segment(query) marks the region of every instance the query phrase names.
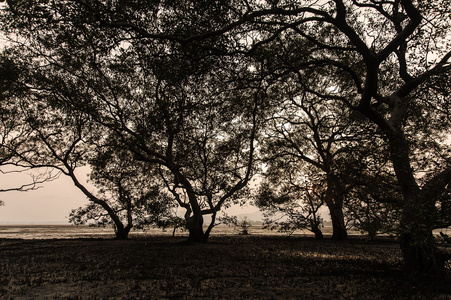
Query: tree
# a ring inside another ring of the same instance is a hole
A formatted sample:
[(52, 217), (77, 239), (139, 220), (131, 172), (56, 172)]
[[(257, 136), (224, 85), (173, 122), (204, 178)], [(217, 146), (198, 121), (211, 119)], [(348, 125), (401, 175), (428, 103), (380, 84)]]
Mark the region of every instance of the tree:
[(385, 170), (379, 164), (378, 169), (379, 173), (374, 173), (369, 176), (363, 171), (361, 175), (364, 179), (366, 175), (369, 177), (361, 181), (366, 184), (361, 184), (352, 189), (346, 196), (345, 205), (345, 215), (347, 216), (348, 224), (351, 227), (368, 233), (369, 237), (373, 238), (379, 233), (399, 234), (400, 206), (402, 197), (399, 188), (396, 183), (394, 176), (389, 169)]
[[(371, 132), (371, 139), (375, 139), (370, 126), (361, 126), (359, 121), (345, 105), (337, 105), (334, 100), (325, 100), (307, 92), (302, 92), (302, 86), (297, 86), (296, 81), (288, 79), (280, 88), (276, 95), (272, 95), (272, 99), (279, 105), (274, 110), (265, 131), (265, 138), (262, 143), (268, 168), (269, 177), (275, 189), (285, 181), (288, 190), (293, 189), (298, 191), (305, 194), (307, 201), (315, 194), (304, 193), (309, 190), (309, 184), (305, 185), (303, 181), (312, 182), (310, 185), (323, 185), (324, 194), (319, 197), (321, 203), (325, 203), (329, 210), (333, 227), (332, 239), (347, 239), (347, 232), (343, 209), (346, 196), (357, 186), (363, 184), (362, 180), (357, 181), (356, 178), (362, 178), (359, 174), (375, 161), (369, 159), (368, 153), (377, 151), (376, 147), (363, 148), (375, 144), (366, 142), (370, 139), (369, 133)], [(307, 207), (313, 206), (307, 202)], [(318, 210), (317, 203), (314, 210)]]
[[(264, 211), (264, 226), (272, 229), (279, 228), (279, 231), (289, 232), (293, 232), (298, 229), (307, 229), (314, 233), (317, 239), (323, 239), (323, 234), (320, 228), (323, 221), (319, 213), (319, 209), (323, 206), (325, 192), (320, 190), (322, 185), (315, 185), (308, 181), (301, 184), (297, 184), (292, 180), (298, 180), (299, 176), (293, 176), (290, 180), (289, 184), (276, 189), (276, 182), (272, 180), (271, 184), (263, 182), (257, 192), (255, 203), (260, 209)], [(290, 172), (291, 170), (283, 169)]]
[[(265, 31), (249, 51), (255, 51), (260, 46), (279, 43), (280, 47), (292, 49), (293, 59), (286, 64), (303, 78), (305, 89), (324, 99), (334, 99), (342, 102), (365, 116), (367, 120), (376, 125), (384, 137), (402, 195), (400, 230), (400, 243), (407, 268), (419, 274), (437, 273), (443, 265), (439, 258), (432, 233), (437, 200), (444, 192), (451, 179), (451, 169), (449, 165), (449, 156), (442, 152), (440, 165), (428, 170), (431, 175), (425, 182), (418, 178), (418, 171), (413, 168), (415, 145), (410, 138), (422, 132), (435, 133), (426, 137), (433, 145), (443, 145), (443, 134), (450, 125), (447, 95), (450, 83), (445, 78), (449, 77), (451, 52), (446, 47), (449, 37), (445, 33), (448, 26), (449, 8), (441, 2), (421, 5), (408, 0), (395, 1), (390, 3), (374, 1), (348, 1), (337, 0), (308, 6), (282, 1), (277, 8), (261, 10), (262, 15), (252, 20), (260, 27), (265, 26)], [(315, 67), (315, 79), (328, 85), (329, 89), (316, 90), (308, 85), (309, 78), (304, 71), (310, 72)], [(304, 47), (295, 48), (284, 37), (293, 31)], [(414, 118), (420, 114), (437, 116), (425, 125)], [(429, 58), (433, 52), (437, 59)], [(416, 128), (415, 135), (410, 136)], [(428, 93), (422, 94), (425, 89)]]
[(71, 179), (76, 187), (83, 192), (88, 199), (94, 203), (102, 207), (107, 213), (114, 223), (116, 228), (116, 236), (119, 238), (127, 238), (128, 232), (132, 226), (130, 217), (126, 219), (129, 223), (125, 226), (122, 221), (119, 214), (120, 210), (116, 210), (110, 204), (108, 200), (98, 197), (85, 186), (79, 179), (76, 173), (76, 168), (86, 165), (87, 161), (87, 157), (92, 150), (93, 146), (89, 144), (89, 139), (95, 137), (89, 134), (94, 132), (90, 126), (89, 121), (73, 114), (70, 118), (59, 110), (43, 110), (43, 102), (34, 107), (30, 105), (27, 111), (21, 112), (27, 115), (28, 124), (30, 127), (30, 133), (26, 140), (16, 152), (14, 155), (16, 165), (25, 167), (38, 168), (46, 167), (55, 169)]
[[(105, 93), (95, 93), (99, 98), (83, 97), (84, 111), (92, 110), (98, 122), (109, 128), (123, 133), (124, 140), (130, 140), (129, 120), (124, 118), (122, 107), (123, 94), (115, 98), (113, 94), (119, 90), (106, 88), (120, 85), (112, 84), (106, 58), (112, 54), (121, 62), (118, 53), (127, 53), (121, 57), (140, 57), (162, 72), (157, 72), (147, 64), (142, 64), (160, 81), (141, 76), (133, 78), (147, 78), (146, 84), (170, 81), (170, 86), (184, 78), (200, 78), (216, 61), (218, 66), (235, 63), (243, 56), (270, 64), (273, 58), (266, 55), (261, 56), (261, 49), (273, 47), (272, 54), (286, 51), (291, 54), (283, 65), (276, 66), (273, 74), (296, 73), (301, 80), (304, 89), (320, 98), (341, 102), (360, 113), (383, 134), (402, 195), (402, 205), (400, 242), (407, 268), (419, 273), (437, 272), (441, 264), (436, 258), (437, 250), (433, 241), (432, 230), (436, 213), (436, 206), (450, 180), (449, 154), (443, 146), (443, 130), (449, 128), (449, 61), (451, 54), (448, 49), (449, 6), (445, 2), (419, 3), (411, 0), (381, 1), (335, 0), (326, 2), (272, 1), (150, 1), (141, 6), (137, 2), (75, 1), (37, 3), (33, 1), (16, 3), (11, 1), (2, 18), (8, 26), (5, 30), (15, 31), (36, 50), (47, 49), (41, 57), (52, 57), (52, 62), (65, 63), (54, 74), (70, 71), (71, 78), (90, 69), (98, 80), (89, 80), (88, 91), (101, 82)], [(419, 170), (414, 168), (418, 154), (412, 138), (424, 134), (422, 142), (429, 141), (428, 149), (440, 152), (440, 165), (426, 164), (428, 176), (418, 177)], [(151, 159), (161, 161), (184, 186), (189, 186), (174, 166), (160, 153), (147, 148), (144, 152), (158, 154)], [(191, 196), (197, 229), (192, 233), (200, 231), (200, 209)], [(166, 66), (161, 59), (169, 57), (179, 63)], [(418, 122), (418, 115), (431, 117), (427, 123)], [(83, 72), (73, 68), (78, 65), (84, 68)], [(126, 56), (134, 49), (136, 56)], [(70, 63), (72, 56), (81, 58)], [(143, 90), (139, 89), (134, 96), (138, 97)], [(309, 85), (312, 80), (322, 84)]]
[[(88, 161), (91, 168), (90, 178), (94, 186), (98, 188), (96, 200), (85, 206), (72, 211), (69, 217), (69, 221), (77, 225), (89, 223), (100, 226), (113, 225), (117, 238), (126, 240), (132, 227), (144, 229), (151, 226), (165, 226), (167, 222), (177, 217), (173, 214), (174, 201), (168, 194), (162, 191), (161, 184), (158, 180), (156, 169), (133, 161), (130, 153), (108, 144), (106, 145), (98, 146)], [(112, 209), (107, 211), (104, 207), (106, 203)], [(94, 194), (88, 197), (93, 198)]]
[[(254, 173), (254, 152), (260, 114), (259, 109), (264, 103), (265, 88), (258, 77), (245, 81), (240, 81), (248, 71), (245, 56), (232, 58), (207, 56), (209, 45), (202, 45), (199, 51), (174, 42), (170, 37), (164, 38), (137, 32), (142, 39), (131, 38), (136, 32), (103, 19), (96, 12), (106, 10), (113, 19), (127, 16), (127, 21), (134, 21), (139, 10), (152, 19), (154, 6), (139, 6), (130, 1), (129, 7), (109, 6), (97, 1), (92, 7), (80, 0), (61, 4), (23, 3), (19, 5), (12, 4), (3, 16), (9, 25), (7, 29), (20, 34), (28, 42), (18, 46), (21, 50), (20, 56), (30, 57), (33, 72), (29, 78), (23, 78), (23, 83), (32, 87), (33, 97), (45, 100), (45, 109), (64, 108), (63, 113), (75, 112), (95, 123), (99, 132), (114, 134), (118, 141), (118, 148), (128, 150), (137, 162), (159, 166), (160, 176), (181, 207), (186, 209), (185, 219), (192, 241), (206, 241), (213, 225), (203, 232), (203, 214), (212, 214), (214, 221), (217, 211), (238, 196)], [(158, 26), (168, 30), (191, 30), (182, 20), (174, 26), (172, 19), (186, 3), (181, 3), (181, 7), (167, 8), (161, 16), (157, 17)], [(136, 11), (132, 17), (126, 7)], [(188, 10), (198, 9), (197, 5), (193, 4)], [(220, 67), (214, 69), (210, 68), (215, 64)]]
[[(152, 224), (156, 223), (159, 218), (166, 215), (170, 207), (171, 200), (160, 193), (155, 186), (155, 178), (148, 168), (144, 170), (142, 165), (130, 165), (130, 153), (113, 148), (115, 144), (100, 132), (92, 120), (81, 113), (48, 100), (39, 86), (35, 91), (23, 90), (21, 95), (12, 97), (13, 102), (9, 108), (13, 109), (21, 118), (16, 128), (11, 131), (15, 147), (9, 147), (11, 155), (9, 163), (17, 167), (32, 169), (41, 168), (53, 169), (69, 177), (77, 188), (81, 190), (92, 203), (85, 209), (80, 209), (71, 213), (70, 220), (79, 225), (91, 218), (102, 218), (102, 222), (114, 225), (117, 239), (126, 239), (130, 230), (134, 224), (134, 219), (139, 219), (141, 226)], [(100, 189), (97, 194), (80, 181), (76, 172), (78, 168), (87, 164), (94, 168), (90, 176)], [(33, 82), (24, 83), (24, 78), (31, 78), (34, 70), (30, 67), (26, 69), (12, 82), (22, 84), (26, 89), (33, 86)], [(134, 172), (142, 172), (144, 176), (135, 176)], [(24, 57), (18, 61), (22, 62), (28, 58)], [(26, 185), (21, 189), (26, 189), (31, 185)]]
[[(223, 207), (239, 199), (254, 171), (254, 150), (258, 125), (258, 108), (261, 104), (260, 95), (258, 88), (256, 94), (248, 96), (246, 89), (240, 87), (233, 89), (233, 94), (226, 94), (212, 95), (201, 89), (201, 95), (192, 94), (187, 96), (198, 101), (197, 106), (189, 106), (189, 112), (180, 109), (179, 105), (187, 105), (179, 102), (175, 112), (163, 111), (164, 116), (179, 116), (174, 125), (169, 117), (165, 117), (164, 123), (169, 129), (164, 138), (168, 139), (164, 156), (159, 155), (169, 162), (158, 161), (161, 167), (161, 176), (166, 184), (167, 189), (172, 193), (180, 206), (186, 210), (185, 218), (191, 241), (206, 241), (215, 224), (217, 212)], [(134, 150), (143, 161), (152, 162), (156, 154), (149, 151), (143, 153), (144, 148)], [(207, 230), (203, 232), (203, 216), (210, 213), (212, 218)], [(171, 102), (174, 96), (160, 94), (158, 100)], [(250, 110), (242, 105), (248, 101), (244, 97), (249, 97), (252, 102)], [(189, 88), (195, 92), (196, 85), (192, 84)], [(231, 107), (230, 101), (236, 102), (235, 107)], [(184, 94), (180, 99), (186, 99)], [(163, 99), (163, 95), (170, 98)]]

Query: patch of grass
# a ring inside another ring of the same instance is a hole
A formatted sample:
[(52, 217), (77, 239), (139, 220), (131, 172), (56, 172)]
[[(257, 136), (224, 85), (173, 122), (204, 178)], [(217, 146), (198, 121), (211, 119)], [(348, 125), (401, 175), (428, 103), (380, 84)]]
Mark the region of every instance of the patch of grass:
[(173, 238), (166, 236), (156, 236), (149, 238), (124, 241), (100, 239), (56, 240), (0, 240), (0, 298), (37, 298), (64, 299), (153, 298), (186, 299), (199, 297), (237, 299), (272, 299), (277, 298), (310, 299), (403, 299), (412, 297), (419, 299), (450, 299), (451, 291), (447, 282), (431, 282), (413, 283), (405, 280), (401, 267), (401, 253), (397, 243), (384, 241), (368, 242), (362, 239), (354, 239), (344, 242), (322, 241), (306, 238), (285, 238), (278, 236), (213, 236), (208, 244), (187, 244), (184, 238)]

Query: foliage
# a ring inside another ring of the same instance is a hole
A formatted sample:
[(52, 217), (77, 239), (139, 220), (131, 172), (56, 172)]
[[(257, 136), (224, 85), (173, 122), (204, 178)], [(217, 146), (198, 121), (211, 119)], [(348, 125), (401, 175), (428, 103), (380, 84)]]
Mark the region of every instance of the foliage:
[[(58, 115), (73, 113), (88, 118), (97, 126), (98, 133), (114, 134), (118, 141), (114, 146), (131, 152), (135, 164), (159, 165), (159, 175), (180, 206), (186, 209), (187, 225), (202, 238), (202, 214), (214, 214), (233, 196), (246, 185), (253, 173), (253, 156), (257, 122), (256, 107), (262, 104), (258, 83), (253, 86), (237, 85), (236, 80), (246, 68), (246, 62), (241, 59), (216, 58), (204, 56), (209, 50), (195, 50), (156, 36), (149, 32), (162, 28), (168, 34), (178, 35), (193, 30), (189, 22), (196, 22), (197, 26), (201, 26), (197, 4), (161, 2), (155, 5), (136, 5), (131, 2), (124, 4), (95, 2), (92, 6), (75, 2), (49, 3), (30, 2), (11, 5), (2, 15), (6, 32), (16, 32), (27, 40), (27, 44), (13, 43), (20, 53), (18, 58), (28, 57), (29, 75), (22, 78), (23, 83), (33, 88), (28, 97), (44, 100), (46, 109), (56, 111)], [(137, 32), (130, 31), (115, 23), (118, 19), (140, 26), (155, 24)], [(208, 18), (208, 25), (224, 23), (227, 14), (223, 14), (211, 7), (218, 18)], [(194, 12), (184, 23), (178, 18), (184, 10)], [(229, 64), (235, 67), (242, 64), (241, 69), (229, 68)], [(156, 13), (159, 6), (163, 7), (163, 13)], [(212, 69), (213, 63), (224, 67)], [(181, 200), (186, 192), (188, 201)], [(109, 14), (110, 19), (102, 19)], [(140, 14), (144, 19), (136, 18)], [(138, 39), (131, 38), (137, 34)]]
[(242, 235), (248, 235), (249, 233), (249, 228), (253, 226), (252, 225), (251, 222), (247, 220), (247, 217), (244, 217), (237, 225), (239, 228), (239, 234)]
[(320, 227), (323, 221), (318, 211), (322, 206), (324, 202), (324, 190), (321, 190), (321, 185), (315, 185), (310, 182), (305, 182), (296, 184), (292, 181), (287, 184), (273, 182), (270, 184), (266, 182), (262, 183), (255, 197), (255, 203), (264, 213), (264, 227), (272, 229), (278, 228), (279, 231), (292, 233), (296, 230), (301, 229), (307, 229), (313, 232), (317, 238), (321, 239), (323, 236)]
[[(91, 168), (90, 178), (92, 182), (98, 189), (98, 194), (97, 198), (103, 199), (115, 212), (119, 217), (135, 227), (143, 228), (160, 224), (163, 226), (161, 219), (174, 218), (173, 214), (174, 204), (173, 199), (166, 193), (161, 188), (162, 183), (158, 181), (158, 175), (155, 169), (141, 163), (134, 163), (130, 152), (125, 151), (121, 151), (113, 145), (114, 141), (109, 141), (104, 146), (96, 148), (89, 161)], [(79, 216), (84, 216), (84, 222), (95, 219), (97, 223), (104, 225), (106, 221), (105, 211), (99, 211), (90, 205), (71, 214), (70, 221), (78, 223)], [(77, 220), (72, 218), (77, 216)], [(110, 224), (113, 220), (108, 220)]]
[[(60, 143), (44, 133), (55, 131), (58, 135), (76, 118), (89, 121), (93, 133), (115, 136), (118, 148), (132, 153), (133, 161), (158, 171), (165, 187), (186, 211), (185, 218), (192, 240), (201, 241), (207, 238), (219, 210), (240, 198), (240, 194), (257, 170), (256, 159), (261, 150), (277, 155), (288, 164), (287, 151), (296, 150), (294, 157), (308, 162), (321, 172), (327, 185), (325, 198), (335, 227), (345, 237), (343, 207), (346, 194), (363, 196), (366, 206), (391, 213), (393, 209), (380, 203), (373, 191), (367, 191), (371, 179), (380, 178), (380, 172), (396, 176), (395, 198), (401, 195), (395, 210), (400, 209), (399, 238), (406, 264), (418, 273), (439, 272), (435, 257), (437, 250), (431, 234), (433, 227), (450, 221), (442, 217), (448, 210), (447, 189), (451, 181), (450, 152), (447, 133), (451, 125), (449, 105), (450, 46), (449, 23), (451, 11), (446, 1), (422, 2), (407, 0), (386, 2), (361, 0), (307, 1), (146, 1), (35, 1), (10, 1), (1, 12), (2, 31), (10, 37), (8, 60), (2, 60), (1, 96), (17, 95), (26, 111), (33, 110), (39, 117), (24, 120), (42, 133), (50, 143), (36, 154), (44, 165), (48, 147), (60, 158), (65, 144), (73, 135), (65, 135)], [(14, 82), (20, 93), (5, 93), (5, 81)], [(212, 223), (204, 234), (202, 227), (204, 214), (212, 214)], [(275, 124), (268, 134), (264, 130), (269, 115)], [(69, 159), (86, 164), (71, 151), (65, 151)], [(93, 138), (83, 143), (87, 149), (96, 148)], [(359, 223), (380, 226), (373, 218)], [(50, 164), (68, 162), (52, 158)], [(285, 141), (299, 147), (284, 147)]]
[(400, 205), (402, 198), (401, 192), (397, 186), (396, 181), (393, 174), (390, 174), (389, 170), (381, 172), (384, 169), (379, 166), (379, 173), (371, 175), (362, 173), (362, 177), (369, 176), (361, 181), (367, 184), (361, 184), (349, 192), (345, 205), (348, 224), (351, 228), (355, 228), (367, 233), (370, 237), (374, 238), (379, 233), (398, 234), (399, 229), (400, 211)]

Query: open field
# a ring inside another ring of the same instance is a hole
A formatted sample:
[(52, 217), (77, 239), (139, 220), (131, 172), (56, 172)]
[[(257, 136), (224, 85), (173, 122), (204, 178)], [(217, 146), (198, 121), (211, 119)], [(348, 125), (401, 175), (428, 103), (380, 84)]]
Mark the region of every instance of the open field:
[(355, 237), (346, 242), (318, 241), (308, 237), (295, 236), (287, 239), (283, 236), (265, 235), (216, 235), (206, 244), (187, 244), (183, 236), (158, 235), (136, 238), (126, 241), (93, 238), (87, 239), (0, 239), (0, 299), (123, 299), (189, 299), (193, 298), (258, 299), (451, 299), (451, 282), (433, 280), (420, 282), (408, 282), (401, 269), (401, 254), (398, 246), (393, 240), (386, 238), (374, 241)]

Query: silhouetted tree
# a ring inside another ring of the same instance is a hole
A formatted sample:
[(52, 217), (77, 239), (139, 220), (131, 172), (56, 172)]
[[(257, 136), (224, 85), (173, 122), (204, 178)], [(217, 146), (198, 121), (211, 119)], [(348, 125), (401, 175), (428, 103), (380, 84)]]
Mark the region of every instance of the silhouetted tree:
[[(14, 155), (15, 165), (27, 168), (52, 168), (71, 178), (74, 184), (92, 203), (101, 207), (115, 225), (117, 238), (126, 239), (129, 231), (133, 225), (131, 213), (134, 208), (129, 203), (129, 199), (123, 196), (128, 192), (122, 189), (120, 193), (115, 193), (109, 185), (112, 200), (102, 197), (102, 192), (98, 196), (87, 187), (86, 183), (81, 182), (76, 172), (77, 168), (87, 165), (89, 157), (102, 140), (95, 132), (90, 122), (73, 112), (70, 117), (61, 110), (44, 109), (44, 103), (29, 103), (25, 110), (20, 111), (26, 116), (27, 123), (22, 126), (29, 126), (29, 133), (26, 140), (16, 150)], [(121, 212), (126, 206), (127, 213), (125, 218), (121, 219)], [(121, 188), (122, 182), (119, 180), (114, 183)], [(122, 204), (118, 207), (117, 203)]]
[[(141, 11), (148, 20), (141, 24), (156, 30), (163, 28), (174, 34), (178, 31), (203, 30), (192, 26), (179, 18), (181, 12), (194, 19), (200, 15), (199, 6), (195, 3), (161, 3), (168, 6), (158, 14), (153, 4), (140, 5), (131, 2), (124, 6), (101, 2), (89, 4), (82, 1), (69, 1), (61, 4), (33, 2), (12, 4), (3, 16), (8, 23), (6, 30), (15, 30), (28, 40), (26, 44), (15, 43), (23, 57), (28, 57), (31, 72), (27, 78), (22, 77), (23, 83), (33, 87), (30, 94), (48, 104), (45, 109), (65, 108), (58, 113), (77, 113), (93, 122), (98, 135), (111, 133), (116, 136), (119, 148), (129, 151), (135, 161), (159, 166), (160, 176), (181, 207), (186, 209), (185, 219), (192, 241), (206, 241), (213, 225), (203, 232), (203, 214), (212, 214), (212, 221), (223, 206), (238, 196), (254, 173), (255, 143), (260, 115), (260, 106), (264, 104), (265, 88), (258, 76), (248, 79), (241, 74), (249, 74), (247, 57), (214, 57), (209, 55), (208, 45), (199, 44), (198, 50), (178, 43), (168, 36), (162, 38), (127, 28)], [(218, 19), (204, 19), (208, 23), (221, 22), (222, 15), (217, 15)], [(103, 19), (103, 13), (111, 14), (111, 20)], [(124, 26), (116, 24), (116, 18), (123, 19)], [(137, 33), (140, 39), (129, 38)], [(194, 15), (187, 15), (188, 10)]]
[(364, 149), (365, 145), (370, 145), (365, 140), (376, 139), (370, 126), (362, 126), (360, 122), (346, 106), (337, 104), (334, 100), (325, 100), (317, 97), (313, 94), (302, 92), (302, 86), (298, 86), (295, 80), (287, 81), (279, 87), (283, 91), (271, 96), (279, 105), (272, 111), (272, 115), (265, 130), (265, 138), (262, 143), (269, 174), (270, 181), (275, 181), (274, 188), (281, 184), (284, 179), (288, 189), (293, 188), (304, 192), (309, 188), (300, 182), (311, 181), (313, 185), (318, 186), (321, 182), (324, 193), (320, 198), (328, 207), (333, 225), (333, 239), (347, 239), (347, 233), (343, 209), (344, 202), (347, 194), (361, 182), (357, 183), (355, 178), (361, 178), (360, 173), (367, 168), (368, 160), (367, 154), (376, 148)]
[[(415, 273), (425, 274), (437, 272), (443, 267), (432, 234), (437, 201), (443, 193), (451, 178), (451, 170), (443, 134), (449, 127), (449, 78), (451, 53), (448, 48), (447, 22), (450, 12), (444, 2), (421, 4), (408, 0), (395, 1), (390, 3), (375, 1), (349, 1), (336, 0), (323, 3), (295, 3), (291, 1), (282, 1), (275, 7), (254, 10), (246, 15), (260, 34), (248, 48), (248, 52), (259, 56), (259, 48), (273, 49), (270, 53), (282, 53), (287, 49), (291, 55), (285, 63), (285, 69), (296, 73), (304, 84), (304, 89), (323, 99), (334, 99), (361, 113), (382, 132), (402, 195), (400, 229), (400, 242), (406, 266)], [(425, 181), (418, 178), (419, 170), (414, 168), (416, 144), (413, 140), (421, 133), (428, 133), (422, 137), (430, 143), (427, 149), (440, 152), (440, 164), (435, 166), (429, 161), (427, 170), (431, 176)], [(418, 115), (434, 117), (423, 123), (423, 118), (417, 119)], [(317, 84), (311, 85), (312, 80), (322, 83), (319, 90)]]
[[(202, 80), (205, 86), (213, 86), (209, 80), (216, 78), (225, 83), (227, 76), (201, 77), (215, 66), (235, 66), (244, 56), (271, 66), (271, 74), (296, 73), (305, 90), (322, 99), (336, 100), (359, 112), (383, 134), (399, 186), (402, 192), (400, 230), (400, 242), (407, 268), (419, 273), (437, 272), (444, 265), (436, 259), (437, 250), (432, 234), (438, 204), (450, 182), (451, 170), (442, 132), (449, 128), (449, 78), (451, 52), (447, 49), (449, 8), (445, 1), (418, 3), (412, 0), (382, 1), (335, 0), (326, 2), (272, 1), (174, 1), (122, 2), (73, 0), (61, 2), (8, 2), (9, 6), (2, 14), (5, 31), (15, 31), (39, 59), (34, 59), (47, 74), (40, 80), (47, 85), (64, 82), (64, 91), (83, 86), (83, 92), (76, 93), (77, 101), (68, 96), (63, 102), (93, 116), (98, 124), (120, 133), (125, 145), (139, 145), (142, 156), (159, 163), (172, 172), (177, 186), (192, 190), (182, 169), (154, 146), (161, 146), (163, 139), (151, 140), (149, 136), (160, 131), (133, 121), (132, 114), (142, 121), (151, 116), (142, 107), (155, 107), (155, 102), (142, 102), (160, 94), (162, 86), (188, 89), (186, 78)], [(420, 156), (415, 139), (424, 133), (420, 141), (427, 149), (437, 153), (441, 162), (435, 166), (427, 158), (422, 170), (416, 168)], [(193, 216), (192, 238), (198, 240), (202, 235), (201, 208), (190, 191)], [(248, 121), (254, 102), (241, 99)], [(277, 58), (278, 53), (289, 54), (282, 65)], [(148, 136), (138, 135), (137, 128), (146, 128)], [(246, 175), (239, 181), (238, 188), (248, 180)], [(416, 176), (425, 169), (428, 176)], [(125, 72), (114, 71), (113, 65)]]
[[(255, 204), (264, 212), (264, 227), (272, 229), (278, 229), (279, 231), (292, 233), (296, 230), (301, 229), (307, 229), (314, 233), (317, 239), (323, 239), (323, 235), (321, 228), (323, 221), (318, 211), (324, 203), (325, 193), (321, 186), (308, 181), (304, 177), (304, 182), (298, 182), (303, 176), (298, 173), (293, 172), (293, 169), (285, 168), (282, 171), (292, 174), (289, 179), (289, 183), (281, 186), (284, 180), (272, 180), (268, 182), (263, 182), (259, 188), (255, 197)], [(286, 179), (286, 175), (282, 178)]]
[[(88, 160), (91, 169), (90, 178), (93, 185), (98, 189), (94, 197), (92, 192), (88, 194), (91, 199), (95, 197), (96, 201), (72, 211), (68, 220), (76, 225), (89, 223), (100, 226), (113, 225), (118, 239), (127, 239), (130, 231), (133, 227), (144, 229), (153, 226), (166, 227), (165, 222), (176, 218), (173, 209), (175, 205), (172, 197), (162, 191), (162, 184), (158, 180), (156, 170), (142, 163), (134, 162), (130, 153), (107, 143), (107, 145), (98, 145)], [(103, 203), (108, 204), (111, 210), (106, 210)]]
[(30, 129), (25, 124), (25, 119), (15, 102), (16, 96), (24, 95), (26, 89), (17, 82), (17, 80), (23, 71), (21, 66), (13, 62), (8, 55), (12, 54), (6, 51), (0, 55), (0, 173), (5, 176), (9, 174), (21, 173), (25, 174), (30, 172), (28, 182), (0, 188), (0, 192), (19, 191), (30, 191), (41, 187), (43, 183), (51, 181), (59, 177), (59, 172), (53, 172), (47, 168), (37, 168), (34, 170), (29, 166), (24, 167), (17, 163), (16, 156), (17, 151), (27, 140), (30, 134)]

